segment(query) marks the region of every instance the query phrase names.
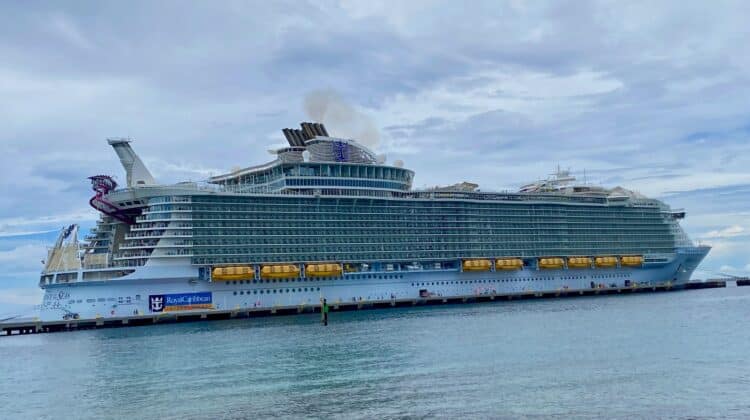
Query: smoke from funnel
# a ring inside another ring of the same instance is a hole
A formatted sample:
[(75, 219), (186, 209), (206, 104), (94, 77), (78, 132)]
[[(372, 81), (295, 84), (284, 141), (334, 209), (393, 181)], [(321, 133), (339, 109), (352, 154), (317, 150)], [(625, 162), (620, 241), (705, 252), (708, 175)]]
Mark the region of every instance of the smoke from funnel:
[(325, 124), (332, 136), (348, 138), (352, 138), (373, 149), (378, 145), (380, 136), (377, 126), (371, 119), (346, 102), (334, 90), (317, 90), (307, 94), (304, 101), (304, 106), (307, 116), (313, 120)]

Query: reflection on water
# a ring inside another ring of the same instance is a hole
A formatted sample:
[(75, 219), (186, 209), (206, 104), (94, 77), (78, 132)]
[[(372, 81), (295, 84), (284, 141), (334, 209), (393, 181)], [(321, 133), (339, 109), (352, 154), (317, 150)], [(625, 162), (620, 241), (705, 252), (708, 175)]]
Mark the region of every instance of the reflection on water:
[(338, 417), (466, 416), (475, 417), (619, 417), (750, 416), (750, 331), (744, 326), (750, 314), (750, 288), (731, 288), (684, 292), (413, 308), (331, 314), (331, 325), (322, 327), (317, 315), (153, 326), (16, 337), (0, 339), (0, 401), (5, 418), (239, 418), (315, 416)]

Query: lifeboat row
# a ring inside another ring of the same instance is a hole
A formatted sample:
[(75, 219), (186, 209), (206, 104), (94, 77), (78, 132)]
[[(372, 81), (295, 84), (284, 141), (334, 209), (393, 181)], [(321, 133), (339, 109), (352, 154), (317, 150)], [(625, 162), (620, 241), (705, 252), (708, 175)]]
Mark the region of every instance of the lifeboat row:
[[(618, 257), (614, 256), (586, 257), (567, 257), (567, 265), (568, 269), (597, 267), (601, 268), (608, 268), (617, 267), (618, 263), (622, 266), (631, 267), (640, 267), (643, 263), (643, 257), (638, 255), (631, 255)], [(462, 262), (463, 271), (490, 271), (494, 265), (495, 270), (518, 270), (524, 268), (524, 261), (519, 258), (501, 258), (499, 259), (467, 259)], [(212, 280), (217, 281), (251, 280), (255, 278), (255, 267), (251, 265), (216, 267), (212, 270)], [(306, 277), (339, 277), (345, 272), (351, 272), (356, 270), (349, 264), (344, 265), (337, 263), (310, 263), (304, 265)], [(301, 273), (300, 265), (294, 264), (269, 264), (260, 266), (260, 278), (265, 279), (280, 279), (300, 277)], [(538, 267), (542, 269), (563, 269), (566, 265), (566, 259), (561, 257), (544, 257), (538, 259)]]
[[(586, 257), (571, 257), (567, 258), (567, 266), (569, 269), (582, 268), (592, 268), (592, 265), (598, 268), (612, 268), (617, 267), (618, 263), (622, 266), (633, 267), (641, 267), (644, 261), (642, 256), (601, 256), (596, 258)], [(564, 267), (564, 258), (554, 257), (552, 258), (539, 258), (539, 268), (553, 268), (558, 269)]]
[[(462, 262), (463, 271), (490, 271), (493, 265), (493, 261), (489, 259), (467, 259)], [(523, 260), (519, 258), (503, 258), (494, 260), (494, 264), (495, 270), (513, 270), (522, 269), (524, 265)]]
[[(472, 259), (463, 261), (463, 271), (488, 271), (492, 268), (493, 261), (489, 259)], [(523, 268), (523, 260), (516, 258), (507, 258), (503, 259), (496, 259), (494, 262), (496, 270), (515, 270)]]
[[(212, 281), (251, 280), (255, 278), (255, 268), (251, 265), (237, 266), (217, 267), (212, 270)], [(263, 279), (278, 279), (295, 278), (300, 277), (301, 271), (299, 265), (293, 264), (271, 264), (271, 265), (260, 265), (260, 277)], [(343, 272), (342, 265), (337, 263), (314, 263), (305, 265), (305, 275), (308, 277), (334, 277), (341, 276)]]
[[(599, 268), (610, 268), (617, 267), (618, 263), (622, 266), (633, 267), (640, 267), (643, 263), (643, 256), (602, 256), (593, 258), (578, 256), (565, 258), (559, 257), (544, 257), (538, 259), (538, 267), (542, 269), (561, 269), (565, 267), (567, 261), (567, 268), (571, 269), (582, 268), (592, 268), (592, 266)], [(462, 262), (463, 271), (491, 271), (493, 261), (489, 259), (467, 259)], [(495, 260), (494, 264), (496, 270), (514, 270), (521, 269), (525, 266), (523, 260), (519, 258), (504, 258)]]

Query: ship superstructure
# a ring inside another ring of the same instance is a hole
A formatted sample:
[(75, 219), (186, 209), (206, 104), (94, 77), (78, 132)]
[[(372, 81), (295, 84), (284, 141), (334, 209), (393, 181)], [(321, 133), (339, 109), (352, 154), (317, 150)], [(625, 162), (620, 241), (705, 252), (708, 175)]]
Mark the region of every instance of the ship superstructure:
[(125, 168), (127, 184), (120, 187), (111, 176), (101, 175), (90, 177), (95, 194), (90, 203), (102, 216), (84, 244), (73, 247), (66, 231), (53, 249), (41, 277), (40, 286), (45, 289), (42, 319), (113, 317), (169, 311), (215, 310), (317, 304), (323, 297), (330, 302), (373, 301), (430, 296), (460, 296), (521, 291), (577, 290), (637, 284), (661, 284), (684, 285), (710, 248), (693, 245), (678, 223), (686, 213), (620, 187), (611, 189), (577, 182), (568, 172), (558, 170), (551, 178), (524, 186), (517, 192), (480, 192), (472, 182), (420, 190), (412, 190), (413, 172), (398, 165), (387, 165), (382, 158), (356, 140), (331, 137), (322, 123), (301, 123), (301, 128), (282, 130), (290, 146), (273, 151), (275, 159), (265, 164), (236, 170), (198, 183), (159, 184), (125, 139), (109, 139)]

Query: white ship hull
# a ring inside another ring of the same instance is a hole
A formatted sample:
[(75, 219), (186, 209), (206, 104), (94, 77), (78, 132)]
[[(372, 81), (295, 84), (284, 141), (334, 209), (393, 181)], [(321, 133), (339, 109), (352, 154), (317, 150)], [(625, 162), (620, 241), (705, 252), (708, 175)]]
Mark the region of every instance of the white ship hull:
[[(603, 287), (626, 287), (634, 285), (670, 285), (676, 288), (683, 287), (708, 251), (706, 247), (682, 248), (667, 262), (647, 263), (640, 267), (572, 269), (525, 269), (504, 271), (462, 272), (455, 270), (416, 270), (346, 273), (342, 277), (231, 281), (213, 282), (200, 278), (198, 269), (190, 266), (143, 266), (125, 278), (98, 282), (92, 281), (47, 285), (40, 315), (43, 321), (77, 318), (82, 319), (121, 317), (174, 311), (247, 309), (302, 305), (317, 305), (323, 297), (330, 303), (360, 301), (372, 302), (433, 296), (451, 297), (526, 292), (574, 291)], [(167, 305), (167, 296), (182, 300), (179, 305)]]

